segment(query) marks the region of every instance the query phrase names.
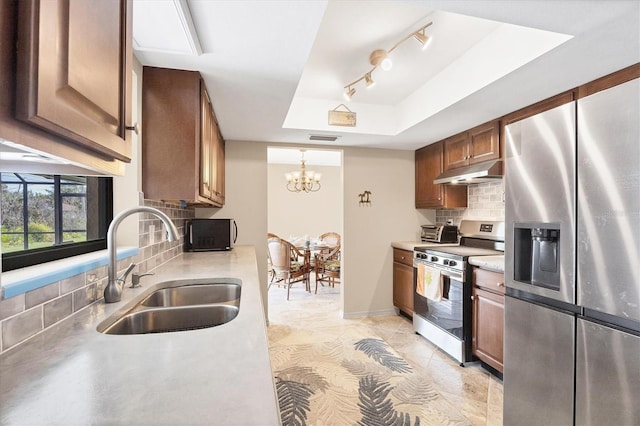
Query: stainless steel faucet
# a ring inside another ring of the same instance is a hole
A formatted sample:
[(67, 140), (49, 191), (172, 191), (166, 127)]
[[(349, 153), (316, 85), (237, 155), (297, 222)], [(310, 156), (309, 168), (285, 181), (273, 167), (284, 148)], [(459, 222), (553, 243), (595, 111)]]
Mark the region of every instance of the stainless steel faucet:
[(179, 238), (177, 229), (169, 217), (159, 210), (151, 207), (139, 206), (124, 210), (114, 217), (107, 231), (107, 247), (109, 260), (108, 271), (108, 283), (104, 291), (104, 295), (105, 303), (109, 303), (120, 302), (125, 280), (127, 275), (136, 264), (131, 264), (126, 271), (121, 277), (117, 277), (116, 231), (121, 221), (128, 216), (134, 213), (149, 213), (158, 217), (164, 224), (167, 230), (167, 235), (168, 241), (173, 241)]

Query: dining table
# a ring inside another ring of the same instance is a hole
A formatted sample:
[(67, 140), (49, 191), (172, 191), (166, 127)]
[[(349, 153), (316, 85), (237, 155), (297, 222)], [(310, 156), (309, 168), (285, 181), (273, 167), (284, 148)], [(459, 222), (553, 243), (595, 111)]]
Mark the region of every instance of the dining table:
[(331, 245), (323, 243), (319, 244), (315, 244), (309, 243), (311, 244), (296, 245), (296, 248), (301, 251), (306, 251), (313, 252), (325, 250), (329, 250), (335, 248), (335, 245)]
[(305, 262), (308, 260), (310, 267), (310, 271), (314, 271), (315, 263), (314, 254), (324, 252), (322, 251), (328, 252), (334, 249), (338, 245), (334, 245), (323, 243), (314, 243), (310, 242), (310, 244), (294, 245), (298, 250), (304, 253)]

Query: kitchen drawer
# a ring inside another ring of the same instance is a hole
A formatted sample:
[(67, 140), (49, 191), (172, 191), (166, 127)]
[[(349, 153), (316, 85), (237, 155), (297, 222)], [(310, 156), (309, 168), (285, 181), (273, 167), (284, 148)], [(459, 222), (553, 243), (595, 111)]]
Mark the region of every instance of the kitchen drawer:
[(474, 266), (473, 271), (473, 283), (474, 285), (489, 291), (496, 292), (501, 294), (505, 294), (505, 283), (504, 274), (479, 268)]
[(409, 266), (413, 266), (413, 252), (411, 251), (399, 249), (394, 248), (394, 262), (398, 262)]

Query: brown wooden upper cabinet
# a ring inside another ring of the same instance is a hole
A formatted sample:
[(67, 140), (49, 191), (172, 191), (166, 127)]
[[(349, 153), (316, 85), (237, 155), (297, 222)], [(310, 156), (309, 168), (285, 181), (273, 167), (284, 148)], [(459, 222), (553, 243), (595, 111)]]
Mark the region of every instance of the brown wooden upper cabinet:
[(497, 120), (479, 126), (444, 140), (444, 171), (449, 170), (481, 162), (500, 158), (500, 147), (499, 140), (500, 130), (499, 121)]
[(132, 53), (131, 48), (131, 0), (24, 0), (19, 2), (17, 72), (16, 117), (31, 124), (63, 138), (101, 157), (129, 162), (131, 158), (131, 145), (126, 128), (130, 123)]
[(441, 141), (427, 146), (415, 151), (415, 208), (444, 208), (467, 207), (467, 190), (466, 186), (434, 184), (434, 179), (443, 172), (444, 152), (444, 142)]
[(143, 92), (142, 103), (143, 125), (142, 164), (142, 188), (146, 198), (169, 201), (182, 201), (195, 206), (223, 206), (225, 198), (224, 165), (225, 161), (225, 143), (222, 137), (205, 84), (198, 72), (150, 67), (143, 67)]
[(204, 85), (205, 84), (201, 84), (201, 101), (202, 105), (201, 112), (201, 140), (200, 177), (199, 181), (200, 187), (200, 195), (205, 198), (214, 201), (215, 204), (220, 205), (224, 204), (225, 143), (220, 133), (219, 128), (209, 96)]

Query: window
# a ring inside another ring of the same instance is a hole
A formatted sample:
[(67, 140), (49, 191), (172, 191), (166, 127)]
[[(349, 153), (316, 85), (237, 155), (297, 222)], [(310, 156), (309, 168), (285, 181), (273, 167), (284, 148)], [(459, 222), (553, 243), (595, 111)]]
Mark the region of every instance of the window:
[(1, 228), (2, 270), (7, 271), (106, 248), (106, 232), (112, 217), (112, 178), (29, 174), (2, 172), (0, 176), (1, 194)]

